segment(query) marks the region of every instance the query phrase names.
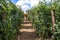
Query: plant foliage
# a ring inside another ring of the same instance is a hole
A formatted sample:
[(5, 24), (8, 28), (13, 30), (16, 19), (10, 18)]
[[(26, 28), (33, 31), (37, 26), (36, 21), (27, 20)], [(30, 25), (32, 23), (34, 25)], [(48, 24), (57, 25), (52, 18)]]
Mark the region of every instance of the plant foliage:
[(16, 40), (16, 36), (19, 30), (23, 19), (22, 20), (23, 16), (23, 11), (22, 10), (17, 8), (10, 0), (0, 0), (0, 40)]

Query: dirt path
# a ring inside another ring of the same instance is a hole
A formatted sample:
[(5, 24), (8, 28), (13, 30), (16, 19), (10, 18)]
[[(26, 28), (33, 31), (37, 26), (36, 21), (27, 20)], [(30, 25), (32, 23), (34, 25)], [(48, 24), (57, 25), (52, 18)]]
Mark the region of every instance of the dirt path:
[[(18, 33), (18, 38), (16, 39), (21, 40), (41, 40), (41, 38), (38, 38), (38, 36), (35, 29), (34, 30), (30, 21), (29, 22), (27, 17), (24, 17), (25, 22), (24, 20), (22, 25), (21, 23), (22, 26), (20, 30), (18, 31), (21, 33)], [(50, 39), (45, 39), (48, 40), (52, 40)]]
[(32, 28), (32, 24), (28, 21), (24, 21), (22, 25), (22, 28), (19, 30), (21, 33), (22, 34), (18, 35), (18, 40), (38, 40), (37, 37), (37, 33), (36, 35), (35, 29)]

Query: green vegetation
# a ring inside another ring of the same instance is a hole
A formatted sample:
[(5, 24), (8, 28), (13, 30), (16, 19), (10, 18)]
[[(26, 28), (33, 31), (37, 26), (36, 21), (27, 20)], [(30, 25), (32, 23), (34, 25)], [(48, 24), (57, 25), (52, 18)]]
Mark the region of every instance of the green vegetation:
[[(28, 17), (32, 24), (33, 24), (33, 28), (37, 30), (36, 31), (39, 37), (43, 39), (42, 40), (50, 38), (53, 40), (60, 40), (60, 0), (54, 0), (54, 3), (53, 1), (52, 3), (53, 0), (50, 1), (52, 2), (48, 3), (48, 5), (45, 1), (45, 0), (43, 1), (45, 2), (41, 2), (41, 0), (37, 6), (32, 8), (29, 10), (28, 11)], [(21, 26), (21, 24), (23, 20), (23, 12), (20, 7), (20, 9), (19, 9), (9, 0), (0, 0), (0, 40), (16, 40), (17, 35)]]
[(60, 26), (59, 28), (60, 24), (60, 0), (54, 0), (54, 2), (52, 2), (52, 0), (51, 1), (49, 4), (46, 4), (45, 0), (44, 2), (39, 2), (39, 4), (35, 7), (31, 8), (33, 9), (28, 10), (28, 17), (31, 22), (32, 22), (33, 26), (33, 28), (35, 28), (40, 38), (42, 38), (42, 40), (49, 38), (52, 38), (52, 40), (60, 40)]
[(17, 8), (10, 0), (0, 0), (0, 40), (16, 40), (16, 37), (21, 26), (21, 24), (23, 20), (23, 11), (22, 10)]

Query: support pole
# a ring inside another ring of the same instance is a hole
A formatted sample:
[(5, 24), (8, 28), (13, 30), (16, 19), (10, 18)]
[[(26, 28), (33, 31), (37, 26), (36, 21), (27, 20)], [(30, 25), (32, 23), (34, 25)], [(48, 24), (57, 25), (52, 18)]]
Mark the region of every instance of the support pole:
[(55, 15), (53, 10), (51, 10), (52, 22), (52, 29), (54, 33), (55, 30)]

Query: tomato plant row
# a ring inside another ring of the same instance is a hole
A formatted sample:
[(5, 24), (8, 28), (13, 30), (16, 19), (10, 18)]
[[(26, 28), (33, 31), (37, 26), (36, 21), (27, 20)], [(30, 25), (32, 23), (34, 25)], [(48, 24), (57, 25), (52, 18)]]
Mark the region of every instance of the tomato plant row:
[(32, 22), (33, 26), (33, 28), (35, 28), (40, 38), (41, 37), (42, 39), (47, 38), (52, 38), (54, 40), (60, 40), (60, 30), (59, 32), (60, 28), (59, 25), (60, 27), (60, 10), (59, 12), (60, 8), (60, 3), (59, 5), (60, 1), (59, 0), (55, 0), (55, 1), (48, 4), (41, 2), (38, 4), (38, 6), (31, 8), (33, 9), (28, 10), (28, 17), (31, 22)]
[(17, 8), (10, 0), (0, 0), (0, 40), (16, 40), (16, 37), (19, 30), (20, 29), (23, 18), (23, 11), (22, 10)]

